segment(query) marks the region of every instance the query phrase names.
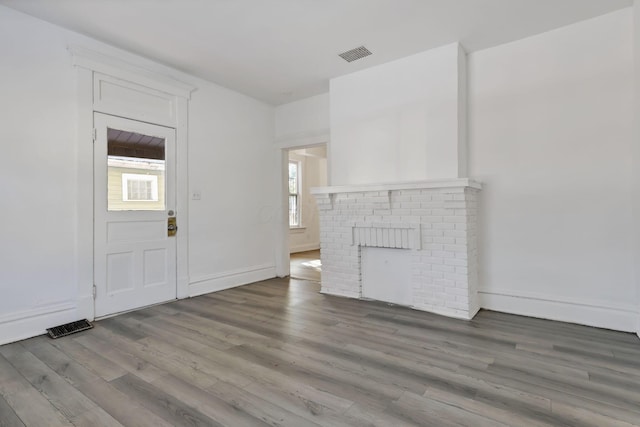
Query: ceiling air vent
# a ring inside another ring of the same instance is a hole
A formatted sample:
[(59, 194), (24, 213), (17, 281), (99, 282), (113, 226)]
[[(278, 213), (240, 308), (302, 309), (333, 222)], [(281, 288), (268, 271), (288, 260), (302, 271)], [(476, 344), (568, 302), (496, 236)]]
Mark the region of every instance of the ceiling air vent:
[(338, 55), (348, 62), (352, 62), (373, 54), (368, 49), (363, 46), (358, 47), (342, 53)]

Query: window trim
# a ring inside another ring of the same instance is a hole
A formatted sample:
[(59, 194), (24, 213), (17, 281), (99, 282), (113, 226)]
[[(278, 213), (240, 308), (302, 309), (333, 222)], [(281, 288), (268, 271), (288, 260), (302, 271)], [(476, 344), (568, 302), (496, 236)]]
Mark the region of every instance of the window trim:
[(301, 178), (302, 162), (297, 160), (290, 160), (288, 161), (288, 165), (294, 164), (296, 165), (297, 179), (297, 192), (292, 194), (289, 190), (289, 185), (287, 185), (288, 197), (296, 196), (297, 211), (296, 209), (297, 225), (292, 225), (290, 220), (291, 218), (291, 214), (289, 211), (289, 228), (292, 230), (305, 228), (302, 224), (302, 205), (301, 201), (302, 197), (301, 190), (302, 187), (301, 182)]

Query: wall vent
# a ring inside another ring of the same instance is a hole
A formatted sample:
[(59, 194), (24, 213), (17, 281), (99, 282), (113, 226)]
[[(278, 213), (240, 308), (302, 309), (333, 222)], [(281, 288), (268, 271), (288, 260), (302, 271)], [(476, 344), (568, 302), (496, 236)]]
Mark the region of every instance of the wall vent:
[(358, 47), (342, 53), (338, 55), (348, 62), (352, 62), (368, 56), (372, 54), (368, 49), (363, 46)]

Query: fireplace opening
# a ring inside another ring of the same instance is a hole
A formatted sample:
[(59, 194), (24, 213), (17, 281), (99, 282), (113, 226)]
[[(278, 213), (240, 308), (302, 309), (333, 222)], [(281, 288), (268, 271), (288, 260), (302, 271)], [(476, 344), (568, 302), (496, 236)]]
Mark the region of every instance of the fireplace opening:
[(398, 249), (374, 247), (361, 247), (362, 294), (363, 298), (387, 302), (407, 306), (412, 306), (411, 271), (411, 251), (406, 249)]

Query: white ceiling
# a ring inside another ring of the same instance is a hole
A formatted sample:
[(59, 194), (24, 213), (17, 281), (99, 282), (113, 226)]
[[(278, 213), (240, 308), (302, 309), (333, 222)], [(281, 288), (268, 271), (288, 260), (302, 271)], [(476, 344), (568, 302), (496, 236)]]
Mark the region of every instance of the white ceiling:
[[(632, 0), (54, 0), (0, 0), (5, 5), (265, 101), (277, 105), (328, 91), (328, 79), (459, 40), (469, 53), (525, 37), (632, 5)], [(345, 62), (337, 54), (361, 45), (366, 46), (374, 55), (352, 63)]]

